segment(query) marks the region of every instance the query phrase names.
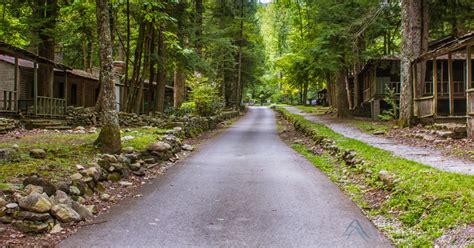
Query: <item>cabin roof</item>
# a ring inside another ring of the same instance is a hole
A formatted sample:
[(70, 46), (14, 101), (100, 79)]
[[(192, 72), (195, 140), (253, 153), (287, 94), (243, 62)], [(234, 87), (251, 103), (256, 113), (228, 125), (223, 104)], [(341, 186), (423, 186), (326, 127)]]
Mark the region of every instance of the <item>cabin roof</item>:
[(4, 42), (0, 41), (0, 54), (21, 58), (22, 59), (39, 63), (44, 64), (50, 65), (56, 68), (64, 70), (72, 70), (72, 68), (62, 64), (49, 59), (43, 57), (29, 51), (12, 45)]
[(398, 55), (389, 55), (379, 58), (369, 59), (364, 65), (361, 69), (361, 70), (356, 73), (357, 75), (366, 71), (369, 67), (378, 62), (385, 61), (400, 61), (400, 56)]
[[(88, 72), (82, 70), (74, 69), (69, 69), (71, 70), (67, 70), (67, 74), (70, 75), (97, 81), (100, 80), (92, 74)], [(33, 62), (25, 59), (19, 58), (18, 60), (18, 64), (20, 67), (32, 69), (33, 67)], [(1, 61), (14, 65), (15, 63), (15, 58), (11, 56), (7, 55), (0, 54), (0, 61)], [(55, 72), (62, 72), (64, 71), (57, 68), (54, 69)]]
[(474, 45), (474, 31), (471, 31), (464, 35), (457, 38), (450, 39), (446, 39), (445, 42), (441, 42), (433, 49), (423, 54), (416, 59), (415, 62), (417, 62), (421, 60), (432, 59), (433, 57), (437, 57), (448, 54), (450, 52), (455, 52), (463, 49), (471, 45)]

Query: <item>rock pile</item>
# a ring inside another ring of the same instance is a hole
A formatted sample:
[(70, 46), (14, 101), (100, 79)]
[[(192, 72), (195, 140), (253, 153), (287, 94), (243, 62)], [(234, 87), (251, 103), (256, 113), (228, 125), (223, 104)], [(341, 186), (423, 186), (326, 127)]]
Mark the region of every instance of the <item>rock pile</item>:
[(17, 230), (27, 233), (41, 233), (49, 231), (54, 227), (63, 223), (68, 223), (81, 221), (92, 217), (91, 206), (85, 206), (74, 200), (64, 192), (60, 190), (56, 190), (53, 195), (48, 195), (41, 186), (37, 186), (29, 183), (23, 190), (13, 190), (5, 191), (3, 196), (0, 196), (0, 222), (6, 224), (10, 224)]
[(4, 134), (15, 129), (19, 127), (20, 122), (18, 120), (6, 118), (0, 118), (0, 134)]

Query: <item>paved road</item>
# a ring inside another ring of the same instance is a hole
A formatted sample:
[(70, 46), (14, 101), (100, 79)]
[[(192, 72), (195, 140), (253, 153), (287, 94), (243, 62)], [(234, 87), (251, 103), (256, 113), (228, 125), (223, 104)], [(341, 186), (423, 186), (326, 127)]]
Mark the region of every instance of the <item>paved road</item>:
[(106, 220), (105, 223), (82, 228), (79, 232), (61, 243), (61, 247), (185, 247), (193, 246), (211, 247), (390, 247), (391, 245), (351, 201), (321, 172), (283, 143), (279, 138), (276, 131), (275, 118), (273, 111), (267, 108), (251, 108), (248, 114), (227, 130), (178, 165), (169, 170), (167, 174), (141, 190), (145, 197), (126, 201), (100, 217), (97, 221)]

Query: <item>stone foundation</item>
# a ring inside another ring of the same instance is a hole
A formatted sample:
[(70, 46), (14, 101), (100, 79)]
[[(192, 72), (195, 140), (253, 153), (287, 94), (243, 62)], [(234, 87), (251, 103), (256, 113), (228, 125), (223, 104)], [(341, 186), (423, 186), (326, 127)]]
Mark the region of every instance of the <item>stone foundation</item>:
[(0, 118), (0, 134), (4, 134), (17, 128), (20, 126), (20, 122), (18, 120), (6, 118)]

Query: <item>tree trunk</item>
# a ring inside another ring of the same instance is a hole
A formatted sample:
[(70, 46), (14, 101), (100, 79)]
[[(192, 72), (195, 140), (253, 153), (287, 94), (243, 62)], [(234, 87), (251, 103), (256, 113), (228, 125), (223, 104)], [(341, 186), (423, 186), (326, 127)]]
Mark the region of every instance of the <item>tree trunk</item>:
[(181, 69), (182, 68), (177, 68), (174, 73), (174, 107), (178, 109), (185, 100), (185, 83), (186, 77), (184, 73)]
[(241, 91), (242, 79), (242, 59), (243, 39), (243, 10), (244, 2), (245, 1), (241, 0), (240, 11), (240, 31), (239, 42), (238, 67), (238, 71), (237, 86), (236, 84), (237, 89), (236, 96), (236, 100), (235, 104), (236, 106), (240, 106), (240, 101), (242, 93)]
[[(38, 45), (38, 55), (54, 61), (55, 57), (55, 44), (54, 34), (58, 13), (58, 8), (59, 8), (57, 0), (38, 0), (34, 9), (36, 18), (38, 18), (37, 22), (41, 23), (38, 34), (40, 41)], [(38, 77), (38, 95), (53, 97), (52, 93), (54, 81), (54, 69), (51, 65), (39, 64)]]
[(121, 143), (119, 123), (119, 118), (116, 110), (115, 87), (113, 79), (113, 71), (112, 44), (109, 22), (108, 0), (96, 0), (96, 10), (98, 33), (100, 64), (100, 80), (102, 84), (102, 88), (101, 111), (103, 126), (95, 144), (99, 146), (100, 151), (104, 153), (118, 153), (121, 149)]
[(165, 103), (166, 81), (166, 69), (165, 62), (166, 64), (165, 51), (166, 47), (165, 46), (163, 34), (164, 30), (163, 28), (159, 31), (158, 42), (158, 54), (159, 62), (157, 68), (157, 85), (155, 94), (156, 98), (155, 104), (156, 104), (155, 110), (159, 112), (163, 113), (165, 109)]
[(201, 0), (195, 0), (196, 18), (196, 38), (195, 45), (197, 53), (197, 54), (201, 56), (202, 50), (202, 34), (203, 14), (203, 1)]
[(421, 94), (424, 78), (423, 71), (424, 73), (423, 64), (420, 69), (421, 73), (414, 75), (411, 69), (411, 65), (412, 61), (423, 53), (427, 49), (428, 27), (428, 8), (426, 0), (402, 0), (401, 3), (402, 10), (401, 14), (402, 24), (401, 62), (401, 84), (400, 107), (400, 114), (399, 125), (406, 126), (413, 124), (414, 119), (413, 94), (413, 78), (417, 77), (419, 85), (415, 87), (417, 94)]
[(335, 97), (337, 112), (337, 116), (342, 118), (350, 116), (348, 100), (347, 96), (346, 83), (345, 79), (346, 75), (345, 70), (341, 68), (340, 67), (336, 73), (336, 76), (334, 84), (335, 88)]

